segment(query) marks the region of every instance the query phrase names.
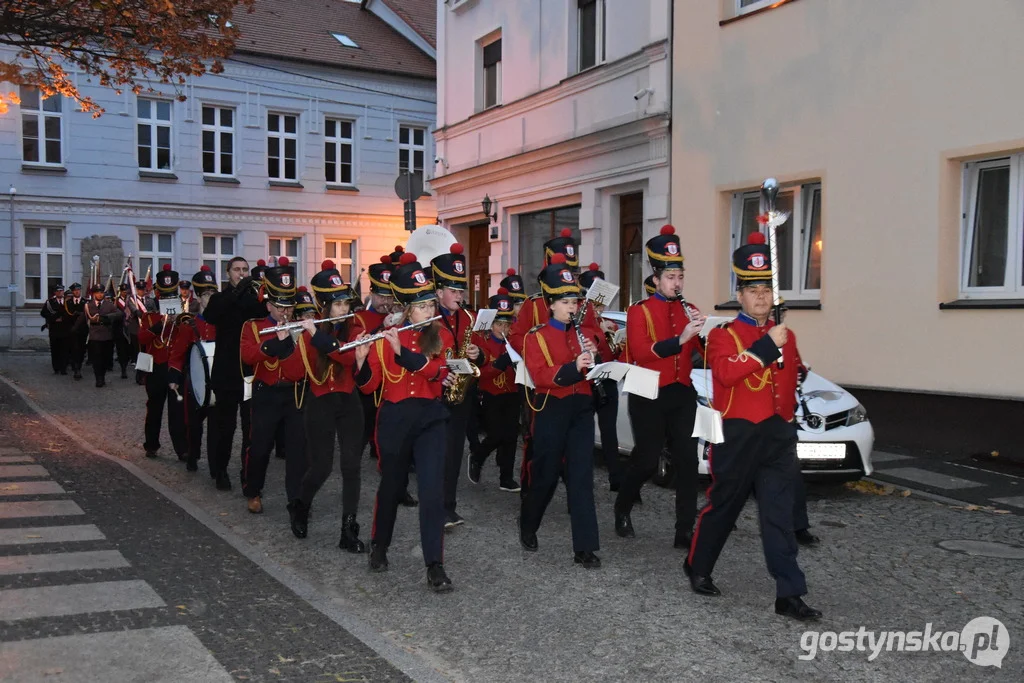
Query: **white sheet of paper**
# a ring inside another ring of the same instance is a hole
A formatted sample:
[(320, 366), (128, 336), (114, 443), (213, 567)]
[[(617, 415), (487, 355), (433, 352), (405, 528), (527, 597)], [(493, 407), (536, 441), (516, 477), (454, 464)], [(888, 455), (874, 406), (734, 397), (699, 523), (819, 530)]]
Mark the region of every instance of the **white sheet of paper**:
[(517, 384), (523, 385), (531, 389), (535, 388), (535, 384), (530, 376), (526, 367), (525, 362), (519, 361), (516, 365), (516, 378), (515, 380)]
[(482, 309), (477, 311), (473, 331), (481, 332), (490, 330), (492, 324), (497, 314), (497, 309)]
[(447, 359), (447, 367), (452, 372), (461, 375), (466, 375), (473, 374), (473, 365), (467, 358), (453, 358), (451, 359)]
[(617, 382), (624, 379), (634, 366), (619, 362), (607, 362), (596, 365), (587, 372), (586, 378), (591, 381), (599, 379), (611, 379)]
[(658, 397), (660, 372), (636, 366), (629, 365), (629, 370), (623, 383), (622, 392), (640, 396), (653, 400)]
[(588, 289), (585, 298), (599, 304), (609, 305), (615, 298), (619, 291), (620, 287), (600, 278), (596, 278)]
[(158, 299), (159, 312), (164, 315), (176, 315), (180, 313), (181, 305), (180, 299), (176, 298), (170, 299)]
[(736, 318), (732, 317), (714, 316), (709, 316), (700, 331), (699, 336), (706, 338), (711, 330), (722, 324), (733, 321)]
[(243, 379), (243, 402), (250, 400), (252, 397), (252, 384), (254, 380), (254, 376), (244, 376)]
[(613, 337), (613, 341), (616, 346), (621, 345), (626, 339), (627, 332), (625, 326), (615, 331)]
[(153, 356), (145, 352), (139, 352), (136, 361), (136, 370), (149, 373), (153, 371), (154, 361)]
[(702, 439), (710, 443), (715, 444), (722, 443), (724, 438), (721, 414), (716, 410), (698, 403), (692, 436)]
[(521, 356), (517, 353), (511, 345), (506, 342), (505, 346), (508, 354), (513, 363), (518, 363), (523, 360)]

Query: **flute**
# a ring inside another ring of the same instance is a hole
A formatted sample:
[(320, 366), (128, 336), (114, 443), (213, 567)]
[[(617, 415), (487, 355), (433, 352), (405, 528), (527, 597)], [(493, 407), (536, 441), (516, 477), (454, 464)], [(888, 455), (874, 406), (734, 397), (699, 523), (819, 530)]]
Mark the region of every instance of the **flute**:
[[(294, 321), (296, 322), (287, 323), (267, 328), (260, 330), (260, 335), (269, 334), (284, 331), (290, 331), (304, 326), (305, 321)], [(335, 322), (355, 317), (354, 312), (346, 315), (314, 320), (310, 321), (315, 325), (327, 322)]]
[[(343, 352), (365, 344), (374, 342), (385, 337), (385, 333), (381, 332), (361, 339), (349, 342), (339, 347), (338, 352)], [(396, 331), (400, 332), (419, 328), (430, 324), (442, 318), (442, 315), (438, 315), (417, 323), (413, 323), (396, 329)]]

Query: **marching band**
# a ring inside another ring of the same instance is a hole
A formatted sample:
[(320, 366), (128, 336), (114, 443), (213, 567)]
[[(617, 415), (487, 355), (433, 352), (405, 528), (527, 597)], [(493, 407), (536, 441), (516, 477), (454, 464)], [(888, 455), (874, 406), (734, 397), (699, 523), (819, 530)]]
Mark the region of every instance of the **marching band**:
[[(596, 262), (580, 271), (578, 245), (568, 229), (545, 242), (538, 294), (528, 296), (522, 275), (508, 268), (484, 311), (471, 312), (464, 302), (469, 278), (463, 246), (455, 242), (421, 258), (399, 246), (366, 269), (370, 290), (366, 301), (330, 260), (302, 287), (288, 258), (258, 262), (253, 271), (241, 256), (230, 260), (223, 289), (207, 265), (187, 281), (165, 264), (152, 281), (153, 302), (146, 303), (147, 287), (135, 281), (130, 262), (116, 297), (96, 282), (83, 302), (80, 284), (55, 288), (41, 311), (50, 333), (52, 372), (80, 378), (85, 348), (101, 388), (116, 347), (123, 378), (134, 362), (147, 388), (144, 455), (157, 458), (165, 404), (173, 449), (191, 473), (198, 469), (204, 431), (210, 475), (219, 491), (233, 488), (228, 470), (239, 416), (243, 431), (240, 482), (249, 513), (262, 513), (267, 471), (275, 446), (285, 461), (285, 491), (291, 531), (299, 540), (308, 537), (312, 504), (338, 461), (342, 480), (340, 550), (367, 555), (370, 571), (385, 572), (399, 505), (418, 506), (421, 547), (429, 589), (444, 593), (454, 587), (444, 567), (444, 532), (465, 523), (457, 511), (458, 483), (469, 433), (468, 480), (479, 486), (493, 452), (499, 490), (519, 493), (519, 545), (528, 552), (538, 552), (542, 520), (560, 480), (566, 484), (574, 564), (593, 570), (602, 566), (593, 479), (595, 419), (614, 506), (614, 531), (619, 538), (634, 539), (633, 511), (663, 452), (670, 454), (676, 474), (674, 547), (686, 551), (683, 568), (696, 594), (718, 596), (711, 573), (746, 499), (756, 493), (766, 562), (777, 586), (775, 612), (802, 621), (822, 616), (802, 601), (807, 585), (796, 560), (798, 546), (818, 542), (807, 530), (806, 510), (796, 455), (795, 396), (803, 368), (794, 333), (772, 316), (776, 286), (766, 238), (758, 231), (732, 255), (741, 313), (731, 322), (706, 331), (707, 318), (682, 296), (685, 271), (680, 236), (666, 225), (644, 245), (652, 273), (644, 282), (646, 298), (627, 306), (625, 331), (601, 317), (607, 301), (585, 296), (606, 278)], [(697, 396), (690, 373), (703, 365), (714, 373), (712, 411), (721, 421), (724, 440), (711, 446), (708, 502), (697, 515)], [(643, 369), (657, 379), (650, 395), (632, 391), (626, 398), (635, 448), (628, 461), (620, 461), (617, 424), (619, 382), (590, 370), (608, 363)], [(380, 472), (369, 533), (360, 538), (361, 455), (368, 444)], [(525, 443), (518, 480), (514, 469), (519, 435)], [(418, 501), (408, 491), (410, 473), (415, 471)]]

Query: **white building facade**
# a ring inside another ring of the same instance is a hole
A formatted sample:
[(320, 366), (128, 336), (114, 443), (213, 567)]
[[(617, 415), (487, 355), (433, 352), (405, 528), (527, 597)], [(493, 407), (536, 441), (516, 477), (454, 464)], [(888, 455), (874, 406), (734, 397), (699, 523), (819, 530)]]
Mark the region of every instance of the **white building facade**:
[[(439, 4), (437, 20), (438, 96), (435, 167), (431, 188), (436, 197), (438, 217), (467, 247), (473, 303), (480, 306), (510, 266), (521, 272), (532, 292), (542, 261), (542, 243), (569, 227), (580, 241), (582, 263), (599, 262), (610, 280), (623, 286), (617, 308), (642, 295), (644, 241), (655, 234), (670, 216), (670, 0), (450, 0)], [(491, 200), (490, 217), (482, 210), (485, 197)]]

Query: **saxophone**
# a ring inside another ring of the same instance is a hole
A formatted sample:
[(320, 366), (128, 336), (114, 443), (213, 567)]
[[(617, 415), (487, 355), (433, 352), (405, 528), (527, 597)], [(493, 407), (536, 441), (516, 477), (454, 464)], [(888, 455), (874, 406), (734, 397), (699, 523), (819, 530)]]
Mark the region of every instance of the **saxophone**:
[[(476, 365), (472, 365), (473, 373), (464, 375), (456, 375), (455, 379), (449, 386), (445, 388), (444, 399), (448, 405), (457, 405), (462, 403), (470, 386), (480, 375), (480, 370)], [(466, 330), (456, 358), (465, 358), (471, 342), (472, 333), (475, 321), (466, 304), (460, 302), (460, 308), (466, 312), (470, 320)], [(445, 358), (453, 358), (452, 349), (447, 349)]]

